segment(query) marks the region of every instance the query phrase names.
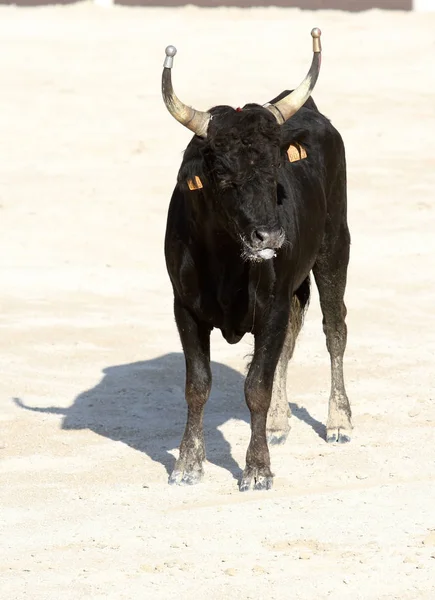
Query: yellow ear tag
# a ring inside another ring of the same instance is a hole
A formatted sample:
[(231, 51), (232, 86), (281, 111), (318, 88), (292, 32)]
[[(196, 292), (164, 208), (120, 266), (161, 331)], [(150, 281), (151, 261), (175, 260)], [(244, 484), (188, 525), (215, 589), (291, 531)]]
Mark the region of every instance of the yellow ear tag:
[(290, 145), (287, 151), (287, 154), (290, 162), (294, 162), (307, 158), (307, 154), (305, 150), (302, 146), (298, 147), (301, 149), (299, 150), (296, 146)]
[(203, 185), (199, 177), (197, 176), (195, 176), (194, 180), (190, 179), (187, 182), (189, 189), (193, 191), (193, 190), (197, 190), (203, 188)]

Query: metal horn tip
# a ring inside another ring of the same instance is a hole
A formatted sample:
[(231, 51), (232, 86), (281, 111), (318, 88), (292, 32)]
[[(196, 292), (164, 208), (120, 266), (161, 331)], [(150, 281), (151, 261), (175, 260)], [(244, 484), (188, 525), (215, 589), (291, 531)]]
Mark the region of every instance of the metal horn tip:
[(165, 50), (166, 56), (164, 63), (164, 68), (168, 68), (171, 69), (173, 65), (173, 61), (174, 57), (178, 50), (174, 47), (176, 46), (168, 45)]
[(313, 52), (316, 53), (320, 53), (322, 49), (321, 46), (321, 39), (320, 41), (321, 34), (321, 30), (318, 28), (313, 28), (311, 32), (311, 35), (313, 39)]
[(166, 47), (165, 52), (167, 57), (173, 57), (176, 55), (177, 51), (176, 47), (172, 45), (170, 45)]

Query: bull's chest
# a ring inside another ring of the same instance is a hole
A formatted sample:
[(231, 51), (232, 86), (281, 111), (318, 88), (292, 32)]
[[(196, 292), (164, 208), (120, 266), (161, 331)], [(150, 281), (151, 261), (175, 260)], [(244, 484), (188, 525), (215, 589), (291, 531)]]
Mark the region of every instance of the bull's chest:
[(221, 330), (224, 338), (230, 343), (236, 343), (242, 338), (244, 334), (252, 330), (253, 324), (255, 297), (255, 274), (248, 264), (244, 263), (238, 264), (233, 260), (223, 264), (213, 261), (202, 273), (200, 280), (200, 305), (203, 318), (213, 327)]

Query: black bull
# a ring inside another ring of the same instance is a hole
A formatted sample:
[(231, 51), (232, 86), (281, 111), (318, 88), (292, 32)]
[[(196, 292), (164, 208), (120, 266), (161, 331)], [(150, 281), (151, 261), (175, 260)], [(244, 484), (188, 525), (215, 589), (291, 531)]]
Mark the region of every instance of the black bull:
[[(170, 483), (195, 484), (202, 478), (205, 453), (203, 429), (203, 411), (211, 389), (210, 350), (210, 331), (217, 327), (229, 343), (236, 343), (249, 331), (255, 338), (254, 352), (245, 383), (245, 394), (251, 417), (251, 435), (240, 489), (270, 489), (273, 480), (267, 443), (283, 443), (288, 435), (290, 412), (286, 392), (287, 369), (309, 300), (311, 270), (318, 287), (327, 346), (331, 361), (331, 388), (327, 426), (327, 442), (348, 442), (351, 434), (351, 412), (343, 377), (343, 359), (347, 335), (344, 298), (349, 257), (350, 237), (347, 222), (346, 169), (344, 144), (339, 133), (309, 98), (293, 116), (280, 126), (271, 112), (256, 104), (246, 105), (242, 110), (224, 106), (211, 109), (206, 137), (194, 136), (186, 149), (169, 208), (165, 244), (166, 263), (174, 294), (174, 313), (186, 360), (186, 397), (188, 412), (186, 428)], [(289, 147), (296, 159), (289, 159)]]

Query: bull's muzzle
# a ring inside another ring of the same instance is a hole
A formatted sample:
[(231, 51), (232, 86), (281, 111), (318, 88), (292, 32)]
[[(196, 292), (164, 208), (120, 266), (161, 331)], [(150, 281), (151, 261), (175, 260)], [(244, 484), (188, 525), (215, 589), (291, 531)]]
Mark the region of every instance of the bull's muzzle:
[(276, 251), (282, 247), (285, 239), (285, 234), (282, 228), (270, 229), (263, 227), (252, 230), (249, 240), (244, 239), (244, 255), (250, 260), (256, 261), (269, 259), (276, 256)]

